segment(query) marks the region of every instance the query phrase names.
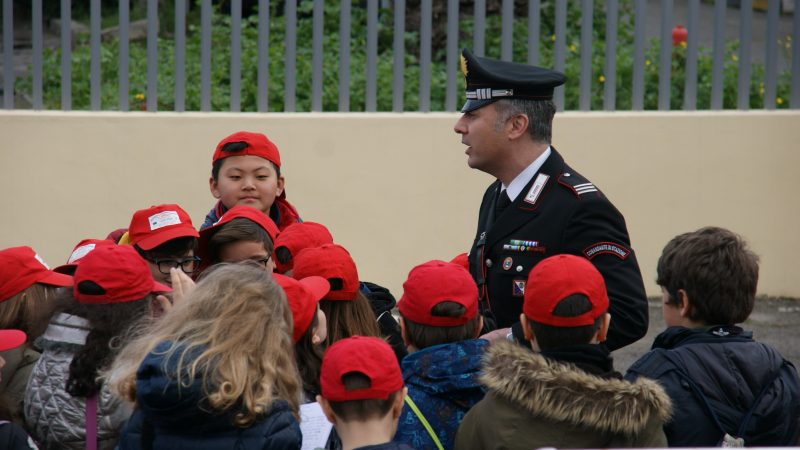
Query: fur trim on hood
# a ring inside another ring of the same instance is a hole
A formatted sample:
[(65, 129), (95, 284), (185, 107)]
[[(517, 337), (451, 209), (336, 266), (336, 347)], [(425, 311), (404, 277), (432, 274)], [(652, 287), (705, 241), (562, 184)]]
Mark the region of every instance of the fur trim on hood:
[(671, 403), (669, 397), (657, 382), (642, 377), (633, 383), (624, 380), (601, 378), (587, 373), (570, 364), (549, 360), (540, 355), (513, 343), (498, 341), (489, 346), (484, 358), (484, 372), (480, 379), (490, 390), (534, 415), (557, 421), (566, 422), (598, 430), (631, 435), (641, 432), (654, 415), (666, 422), (671, 414)]

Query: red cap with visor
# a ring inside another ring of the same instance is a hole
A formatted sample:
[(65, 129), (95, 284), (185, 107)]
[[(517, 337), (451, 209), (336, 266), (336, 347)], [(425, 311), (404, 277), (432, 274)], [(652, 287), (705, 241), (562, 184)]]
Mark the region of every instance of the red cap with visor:
[[(468, 271), (463, 266), (438, 260), (433, 260), (417, 266), (410, 271), (408, 278), (403, 285), (404, 292), (398, 304), (399, 312), (406, 318), (416, 323), (431, 326), (443, 326), (447, 327), (463, 325), (476, 316), (478, 311), (478, 288)], [(438, 304), (445, 301), (451, 301), (461, 305), (466, 309), (461, 317), (444, 317), (432, 315), (432, 309)]]
[(278, 274), (273, 274), (277, 282), (284, 290), (290, 308), (292, 312), (293, 322), (293, 340), (296, 344), (307, 331), (312, 323), (317, 310), (317, 305), (320, 299), (324, 297), (327, 293), (330, 287), (328, 283), (324, 278), (315, 276), (305, 278), (298, 280)]
[(322, 299), (327, 300), (337, 300), (350, 301), (355, 300), (359, 287), (359, 280), (356, 266), (348, 251), (342, 246), (335, 244), (329, 244), (314, 248), (308, 248), (301, 250), (295, 258), (294, 269), (292, 275), (296, 280), (311, 276), (319, 276), (325, 278), (331, 284), (331, 291)]
[(150, 250), (170, 240), (183, 237), (193, 237), (197, 238), (199, 234), (192, 224), (190, 217), (181, 207), (175, 204), (162, 204), (134, 212), (128, 231), (130, 243), (136, 245), (143, 250)]
[[(114, 245), (99, 247), (92, 251), (84, 257), (75, 272), (74, 279), (73, 293), (76, 300), (81, 303), (88, 304), (104, 304), (119, 303), (139, 300), (152, 293), (171, 292), (171, 288), (155, 281), (152, 277), (148, 264), (131, 246)], [(92, 289), (81, 284), (88, 282), (98, 285), (104, 292), (95, 294), (89, 293)]]
[(115, 243), (107, 239), (83, 239), (75, 247), (69, 257), (67, 263), (53, 269), (53, 271), (70, 275), (73, 274), (82, 259), (90, 252), (99, 246), (115, 245)]
[(4, 301), (28, 288), (35, 283), (38, 283), (62, 287), (72, 286), (73, 280), (71, 276), (52, 271), (38, 254), (30, 246), (22, 246), (8, 248), (0, 251), (0, 301)]
[[(221, 140), (218, 144), (212, 158), (212, 164), (218, 160), (233, 156), (254, 155), (266, 159), (279, 167), (281, 166), (280, 154), (276, 145), (267, 138), (264, 134), (244, 131), (239, 131), (228, 136)], [(223, 151), (225, 145), (236, 142), (241, 142), (247, 145), (243, 149), (236, 151)]]
[[(595, 320), (608, 310), (609, 301), (604, 280), (602, 276), (592, 263), (585, 258), (573, 255), (562, 254), (549, 257), (539, 262), (529, 273), (524, 296), (523, 311), (526, 317), (534, 322), (557, 327), (574, 327), (590, 325), (594, 324)], [(580, 294), (586, 296), (592, 305), (592, 309), (578, 316), (572, 317), (554, 316), (553, 312), (557, 305), (565, 298), (574, 294)]]
[(275, 242), (275, 250), (284, 247), (289, 251), (290, 258), (285, 264), (275, 258), (277, 270), (281, 273), (285, 273), (294, 268), (294, 260), (301, 250), (333, 243), (333, 238), (330, 232), (324, 225), (313, 222), (298, 222), (290, 225), (283, 230), (278, 238)]
[[(337, 402), (371, 399), (387, 399), (389, 395), (401, 389), (404, 385), (400, 368), (395, 355), (390, 346), (382, 339), (376, 337), (354, 336), (337, 341), (328, 348), (324, 355), (320, 374), (321, 394), (326, 400)], [(370, 386), (366, 388), (347, 390), (343, 382), (343, 376), (354, 372), (361, 373), (370, 380)]]

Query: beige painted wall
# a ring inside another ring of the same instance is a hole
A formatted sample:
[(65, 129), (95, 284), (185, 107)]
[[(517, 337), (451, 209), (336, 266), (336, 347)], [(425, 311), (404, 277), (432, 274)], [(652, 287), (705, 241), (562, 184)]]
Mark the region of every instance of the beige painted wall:
[[(488, 175), (468, 169), (459, 138), (451, 131), (458, 114), (325, 114), (79, 113), (0, 111), (0, 184), (3, 219), (0, 229), (0, 248), (17, 245), (33, 245), (52, 266), (64, 262), (73, 245), (84, 237), (104, 237), (108, 231), (128, 224), (132, 211), (158, 203), (179, 202), (190, 214), (198, 227), (214, 201), (207, 188), (212, 150), (220, 138), (239, 129), (266, 132), (281, 150), (289, 200), (297, 206), (304, 219), (327, 224), (336, 239), (353, 253), (363, 279), (386, 285), (399, 297), (408, 269), (431, 258), (447, 259), (469, 248), (475, 230), (477, 210), (483, 190), (492, 181)], [(558, 113), (553, 142), (569, 163), (599, 186), (625, 215), (649, 294), (656, 295), (655, 264), (663, 246), (673, 235), (711, 224), (727, 227), (744, 235), (762, 258), (760, 292), (766, 294), (800, 296), (796, 257), (800, 249), (800, 191), (795, 175), (800, 165), (800, 112)]]

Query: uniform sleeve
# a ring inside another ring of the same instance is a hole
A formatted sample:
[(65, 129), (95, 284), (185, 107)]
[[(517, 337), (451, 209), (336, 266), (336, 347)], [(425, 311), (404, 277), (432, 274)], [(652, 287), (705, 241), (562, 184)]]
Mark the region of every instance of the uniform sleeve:
[(611, 351), (621, 348), (638, 340), (646, 334), (648, 325), (648, 304), (640, 270), (634, 253), (630, 245), (630, 241), (623, 217), (615, 207), (599, 194), (594, 196), (582, 198), (571, 217), (564, 232), (563, 242), (568, 253), (584, 256), (591, 261), (604, 277), (610, 302), (611, 323), (606, 344)]

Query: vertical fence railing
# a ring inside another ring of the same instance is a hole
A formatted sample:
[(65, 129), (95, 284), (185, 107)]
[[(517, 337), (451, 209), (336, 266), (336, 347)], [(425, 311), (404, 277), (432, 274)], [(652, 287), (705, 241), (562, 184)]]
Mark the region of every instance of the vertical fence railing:
[[(217, 99), (228, 95), (227, 111), (270, 111), (270, 92), (283, 96), (283, 103), (272, 110), (350, 111), (354, 109), (404, 111), (456, 111), (460, 101), (458, 62), (461, 47), (470, 47), (477, 56), (490, 55), (504, 60), (544, 65), (574, 74), (565, 86), (557, 88), (553, 98), (558, 109), (571, 108), (586, 111), (599, 107), (610, 112), (628, 104), (632, 110), (656, 109), (666, 111), (678, 103), (683, 110), (763, 107), (767, 110), (800, 107), (800, 0), (793, 0), (794, 16), (790, 20), (780, 14), (787, 1), (767, 0), (766, 11), (753, 12), (754, 0), (741, 0), (735, 13), (725, 0), (706, 5), (698, 0), (685, 1), (687, 34), (680, 50), (672, 40), (675, 1), (563, 0), (542, 6), (541, 0), (528, 0), (524, 9), (514, 0), (468, 2), (421, 0), (418, 11), (409, 12), (406, 0), (338, 1), (338, 32), (325, 29), (325, 0), (259, 0), (246, 14), (257, 14), (257, 22), (243, 16), (243, 0), (227, 1), (228, 10), (213, 0), (173, 0), (174, 8), (163, 7), (169, 0), (145, 0), (145, 35), (131, 38), (130, 0), (118, 0), (117, 80), (102, 79), (107, 32), (101, 29), (102, 12), (100, 0), (88, 0), (89, 35), (83, 38), (73, 27), (72, 0), (58, 1), (60, 26), (60, 66), (45, 58), (43, 0), (30, 0), (31, 60), (27, 74), (15, 74), (15, 34), (25, 22), (15, 20), (15, 0), (2, 0), (3, 108), (117, 109), (128, 112), (134, 98), (136, 108), (156, 112), (162, 99), (165, 108), (180, 112), (189, 109), (208, 111), (227, 107)], [(171, 100), (168, 92), (158, 93), (164, 70), (159, 70), (159, 33), (170, 26), (159, 22), (159, 7), (174, 15), (174, 29), (162, 38), (174, 51)], [(253, 21), (257, 24), (256, 94), (243, 97), (253, 76), (245, 52)], [(270, 65), (270, 47), (280, 45), (282, 64)], [(710, 58), (702, 51), (701, 28), (708, 26)], [(228, 63), (226, 82), (220, 83), (213, 64)], [(88, 42), (88, 66), (72, 70), (76, 52), (86, 59)], [(131, 45), (137, 45), (136, 55), (145, 54), (146, 65), (131, 62)], [(419, 101), (406, 100), (406, 83), (413, 83)], [(755, 30), (764, 28), (764, 45), (752, 45)], [(730, 14), (736, 14), (736, 33), (725, 33)], [(594, 30), (596, 14), (605, 16), (605, 30)], [(104, 97), (108, 83), (117, 83), (116, 97)], [(338, 48), (326, 47), (331, 32), (338, 35)], [(659, 30), (647, 30), (653, 14), (658, 14)], [(60, 70), (60, 83), (55, 90), (48, 82)], [(229, 60), (218, 56), (217, 49), (229, 48)], [(621, 26), (633, 27), (633, 38), (619, 31)], [(228, 26), (229, 33), (212, 32), (216, 26)], [(672, 98), (681, 75), (680, 98)], [(73, 86), (80, 86), (81, 98), (73, 98)], [(632, 11), (633, 19), (621, 13), (621, 5)], [(352, 95), (363, 89), (363, 95), (354, 105)], [(380, 77), (378, 72), (391, 67), (391, 76)], [(282, 70), (283, 77), (269, 77), (274, 70)], [(280, 89), (271, 89), (272, 78), (281, 84)], [(594, 44), (594, 39), (605, 39), (603, 48)], [(733, 64), (736, 70), (726, 76), (726, 68)], [(552, 30), (553, 36), (542, 36), (543, 29)], [(271, 26), (280, 37), (271, 39)], [(131, 73), (131, 67), (142, 70), (147, 73)], [(338, 96), (330, 95), (329, 89), (338, 89)], [(408, 73), (418, 73), (418, 77), (406, 79)], [(24, 85), (29, 91), (17, 91), (18, 85)], [(199, 20), (199, 28), (186, 28)], [(199, 46), (187, 40), (199, 38)], [(325, 70), (335, 63), (337, 70)], [(763, 63), (763, 72), (754, 66)], [(552, 51), (541, 50), (551, 44)], [(338, 97), (338, 102), (324, 100)]]

